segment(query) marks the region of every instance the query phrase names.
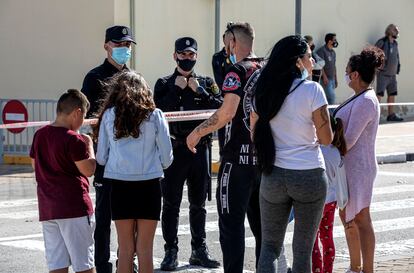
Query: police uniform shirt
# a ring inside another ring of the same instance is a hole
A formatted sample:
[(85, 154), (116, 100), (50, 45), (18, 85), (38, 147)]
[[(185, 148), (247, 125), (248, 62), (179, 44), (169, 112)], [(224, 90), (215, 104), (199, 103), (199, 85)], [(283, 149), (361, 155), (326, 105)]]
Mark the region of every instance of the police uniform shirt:
[(221, 90), (223, 84), (224, 78), (228, 70), (232, 65), (229, 59), (226, 55), (226, 52), (224, 47), (222, 50), (214, 54), (212, 58), (212, 65), (214, 76), (215, 81)]
[[(154, 99), (156, 106), (165, 112), (176, 111), (202, 110), (211, 109), (216, 109), (220, 107), (222, 103), (221, 93), (217, 85), (212, 78), (197, 75), (193, 72), (188, 78), (192, 77), (196, 78), (200, 86), (206, 91), (200, 94), (193, 91), (188, 85), (183, 89), (175, 85), (176, 78), (181, 75), (176, 68), (174, 74), (158, 79), (154, 88)], [(203, 121), (181, 121), (177, 122), (170, 122), (169, 124), (171, 136), (178, 141), (185, 142), (185, 138)]]
[(255, 84), (249, 82), (249, 79), (256, 70), (262, 67), (263, 62), (263, 58), (245, 58), (245, 59), (229, 68), (229, 70), (225, 77), (222, 89), (224, 97), (227, 94), (234, 94), (240, 97), (240, 102), (235, 116), (230, 123), (226, 125), (226, 137), (223, 149), (223, 161), (230, 162), (242, 165), (256, 165), (256, 159), (253, 155), (253, 149), (250, 137), (250, 120), (251, 98), (251, 90)]
[[(81, 91), (87, 98), (90, 103), (90, 108), (87, 114), (88, 118), (98, 111), (100, 105), (99, 101), (104, 98), (105, 94), (102, 83), (106, 80), (112, 77), (112, 76), (120, 71), (114, 66), (106, 59), (105, 59), (104, 63), (88, 72), (84, 79)], [(125, 64), (122, 70), (128, 70)]]

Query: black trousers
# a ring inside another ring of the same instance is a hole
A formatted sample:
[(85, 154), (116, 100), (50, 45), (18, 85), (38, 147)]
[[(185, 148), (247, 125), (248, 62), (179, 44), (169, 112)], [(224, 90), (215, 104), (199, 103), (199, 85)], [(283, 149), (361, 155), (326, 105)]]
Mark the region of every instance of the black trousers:
[(207, 195), (208, 182), (211, 178), (210, 171), (209, 153), (208, 144), (201, 144), (196, 147), (198, 153), (194, 154), (184, 145), (173, 145), (173, 151), (174, 159), (172, 164), (164, 173), (164, 178), (161, 182), (162, 193), (163, 197), (162, 222), (162, 229), (165, 242), (165, 250), (170, 249), (178, 249), (178, 239), (177, 235), (178, 231), (179, 215), (180, 204), (181, 204), (184, 182), (187, 181), (188, 193), (188, 199), (190, 204), (189, 211), (189, 218), (191, 234), (191, 245), (193, 249), (197, 249), (206, 245), (206, 239), (205, 226), (206, 216), (205, 203)]
[(220, 166), (216, 196), (219, 219), (219, 224), (220, 242), (223, 255), (223, 262), (224, 272), (229, 273), (242, 273), (244, 260), (245, 246), (245, 229), (244, 224), (246, 212), (248, 218), (249, 224), (255, 238), (256, 246), (255, 250), (256, 258), (256, 267), (260, 255), (261, 243), (261, 229), (259, 199), (260, 176), (258, 170), (253, 166), (239, 165), (224, 161)]
[(108, 180), (103, 178), (104, 166), (98, 165), (95, 173), (94, 182), (95, 189), (96, 195), (96, 204), (95, 210), (96, 226), (94, 234), (95, 246), (95, 264), (97, 273), (112, 273), (112, 265), (109, 261), (110, 257), (110, 244), (111, 222), (111, 205), (110, 201), (111, 187), (111, 182)]

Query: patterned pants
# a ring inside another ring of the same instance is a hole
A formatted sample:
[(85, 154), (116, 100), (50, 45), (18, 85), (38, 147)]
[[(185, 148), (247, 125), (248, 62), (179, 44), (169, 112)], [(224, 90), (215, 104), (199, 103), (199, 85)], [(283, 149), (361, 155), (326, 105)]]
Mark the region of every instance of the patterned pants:
[[(333, 265), (335, 257), (335, 249), (333, 237), (333, 230), (336, 202), (332, 202), (325, 205), (322, 218), (317, 235), (314, 245), (312, 255), (312, 273), (332, 273), (333, 269)], [(322, 252), (319, 246), (319, 241), (322, 246)]]

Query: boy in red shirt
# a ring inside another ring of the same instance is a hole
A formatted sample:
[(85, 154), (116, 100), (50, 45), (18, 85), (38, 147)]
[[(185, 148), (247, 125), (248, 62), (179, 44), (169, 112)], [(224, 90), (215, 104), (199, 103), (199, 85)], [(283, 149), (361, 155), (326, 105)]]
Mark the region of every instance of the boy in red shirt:
[(57, 106), (57, 116), (55, 121), (51, 124), (41, 128), (35, 133), (30, 153), (36, 177), (39, 213), (39, 219), (42, 224), (47, 264), (50, 272), (57, 273), (67, 273), (70, 264), (75, 272), (95, 273), (94, 262), (94, 244), (93, 235), (95, 223), (92, 203), (89, 194), (89, 182), (87, 177), (94, 174), (96, 163), (91, 138), (86, 135), (81, 135), (76, 132), (81, 126), (89, 107), (89, 103), (86, 97), (78, 90), (70, 89), (60, 97)]

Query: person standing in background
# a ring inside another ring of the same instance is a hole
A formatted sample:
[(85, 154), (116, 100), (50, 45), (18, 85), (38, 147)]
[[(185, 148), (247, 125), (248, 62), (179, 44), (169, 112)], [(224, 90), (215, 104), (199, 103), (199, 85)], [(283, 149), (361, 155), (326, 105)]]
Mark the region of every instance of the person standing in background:
[(325, 61), (315, 52), (315, 45), (313, 39), (313, 37), (309, 35), (305, 35), (304, 38), (307, 42), (312, 52), (312, 58), (314, 59), (315, 63), (312, 70), (312, 80), (319, 83), (322, 75), (322, 70), (325, 65)]
[[(384, 65), (379, 71), (377, 75), (377, 87), (376, 91), (379, 102), (381, 102), (381, 100), (384, 95), (385, 91), (387, 91), (387, 103), (395, 103), (395, 98), (397, 95), (398, 91), (396, 75), (400, 73), (400, 59), (399, 55), (398, 42), (396, 41), (399, 36), (399, 29), (395, 24), (390, 24), (385, 31), (385, 37), (379, 39), (375, 45), (376, 46), (384, 51), (385, 56), (385, 60)], [(403, 118), (397, 116), (393, 110), (393, 106), (389, 104), (388, 108), (388, 112), (387, 121), (403, 121)]]
[(336, 53), (333, 49), (338, 47), (338, 44), (335, 33), (328, 33), (325, 37), (325, 45), (321, 47), (316, 51), (317, 55), (325, 61), (325, 65), (322, 70), (322, 83), (328, 103), (331, 105), (335, 103), (335, 89), (337, 88), (338, 84), (336, 66)]
[[(218, 52), (213, 55), (212, 60), (212, 67), (214, 75), (214, 79), (221, 91), (224, 79), (228, 70), (232, 65), (231, 61), (229, 59), (229, 54), (227, 51), (230, 41), (231, 35), (227, 28), (223, 35), (223, 41), (224, 47)], [(225, 137), (225, 127), (218, 129), (217, 134), (218, 132), (219, 151), (221, 157), (222, 151), (224, 145)]]

